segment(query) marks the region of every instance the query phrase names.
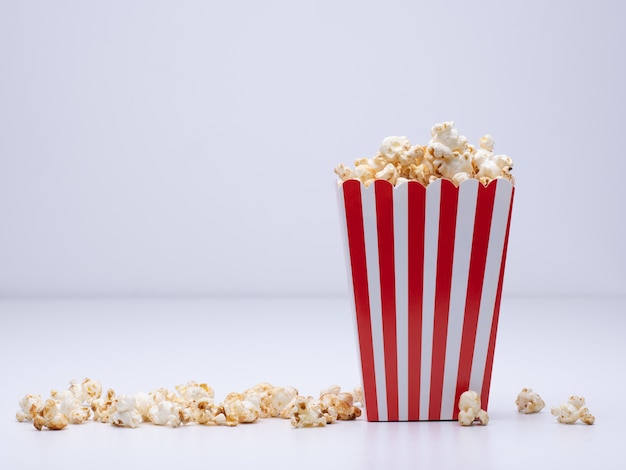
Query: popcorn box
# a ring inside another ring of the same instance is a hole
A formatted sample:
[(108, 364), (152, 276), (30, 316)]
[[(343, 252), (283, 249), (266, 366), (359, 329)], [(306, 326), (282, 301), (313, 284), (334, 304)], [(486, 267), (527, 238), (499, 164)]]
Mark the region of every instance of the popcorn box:
[(347, 180), (337, 186), (356, 324), (367, 421), (457, 420), (459, 396), (466, 390), (476, 390), (481, 396), (483, 409), (487, 409), (514, 190), (512, 183), (504, 179), (495, 179), (486, 186), (473, 179), (463, 181), (458, 187), (443, 178), (425, 186), (413, 181), (395, 187), (386, 181), (375, 181), (366, 188), (359, 180)]

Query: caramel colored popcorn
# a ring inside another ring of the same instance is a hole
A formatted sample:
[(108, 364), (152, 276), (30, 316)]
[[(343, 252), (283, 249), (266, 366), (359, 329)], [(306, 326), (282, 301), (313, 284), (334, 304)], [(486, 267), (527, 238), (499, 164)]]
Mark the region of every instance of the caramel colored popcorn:
[(34, 426), (37, 430), (41, 430), (45, 427), (51, 430), (61, 430), (67, 427), (69, 423), (67, 416), (61, 412), (55, 400), (51, 399), (47, 399), (43, 407), (34, 418), (33, 421)]
[(572, 424), (579, 420), (586, 424), (591, 425), (595, 423), (595, 418), (589, 411), (585, 404), (585, 398), (580, 396), (570, 396), (567, 403), (551, 409), (551, 414), (556, 417), (559, 423)]
[(212, 399), (205, 398), (194, 402), (190, 408), (191, 410), (191, 419), (192, 421), (202, 425), (213, 425), (226, 424), (226, 418), (223, 407), (221, 407), (213, 403)]
[(82, 403), (84, 403), (90, 406), (93, 401), (100, 398), (102, 391), (102, 386), (100, 382), (87, 378), (86, 378), (81, 381), (71, 380), (69, 389), (78, 400)]
[(43, 403), (41, 395), (28, 394), (20, 400), (19, 405), (21, 409), (16, 413), (16, 418), (19, 422), (28, 421), (32, 421), (37, 415), (43, 407)]
[(72, 380), (67, 390), (60, 391), (52, 390), (50, 398), (44, 402), (40, 395), (28, 394), (20, 400), (16, 418), (19, 422), (32, 421), (36, 429), (63, 429), (70, 424), (80, 424), (92, 417), (94, 421), (121, 427), (136, 428), (143, 422), (161, 426), (177, 427), (188, 424), (237, 426), (242, 423), (252, 423), (261, 418), (280, 417), (290, 419), (294, 427), (324, 426), (340, 420), (353, 420), (361, 415), (361, 409), (355, 404), (362, 402), (362, 392), (359, 386), (354, 392), (342, 392), (339, 386), (332, 386), (322, 391), (319, 399), (300, 396), (296, 388), (275, 386), (268, 383), (260, 383), (242, 393), (232, 392), (220, 403), (215, 403), (213, 389), (206, 384), (190, 381), (183, 385), (177, 385), (174, 392), (166, 388), (158, 388), (148, 393), (140, 392), (133, 395), (118, 395), (110, 388), (103, 396), (101, 383), (88, 379), (81, 381)]
[(319, 400), (314, 400), (311, 396), (306, 397), (298, 396), (293, 402), (290, 407), (291, 425), (296, 428), (309, 427), (318, 427), (325, 426), (329, 420), (332, 422), (332, 417), (328, 415), (328, 411), (324, 412), (322, 404)]
[(92, 407), (101, 394), (101, 386), (99, 382), (87, 378), (80, 382), (75, 380), (71, 381), (69, 388), (65, 390), (51, 390), (49, 398), (43, 401), (41, 395), (26, 395), (19, 403), (21, 409), (16, 414), (16, 420), (21, 421), (33, 421), (33, 425), (39, 430), (45, 427), (52, 430), (64, 429), (69, 424), (80, 424), (86, 421), (91, 417)]
[(93, 420), (105, 423), (109, 421), (110, 414), (112, 410), (112, 406), (117, 399), (115, 393), (113, 389), (108, 389), (106, 396), (102, 396), (99, 398), (92, 401), (91, 408), (93, 412)]
[(91, 412), (89, 406), (83, 405), (82, 394), (76, 396), (74, 390), (70, 388), (70, 389), (61, 391), (51, 390), (51, 397), (57, 404), (61, 413), (68, 417), (70, 424), (79, 424), (84, 422), (90, 418)]
[(342, 182), (353, 179), (359, 180), (366, 186), (377, 180), (385, 180), (396, 186), (409, 181), (417, 181), (425, 186), (437, 179), (445, 178), (457, 185), (468, 179), (476, 179), (485, 185), (494, 179), (503, 178), (514, 182), (511, 172), (513, 165), (512, 159), (505, 155), (497, 155), (493, 153), (494, 143), (493, 137), (486, 135), (479, 140), (479, 149), (468, 143), (467, 138), (459, 134), (452, 121), (434, 125), (431, 130), (431, 139), (426, 146), (412, 145), (405, 136), (391, 136), (384, 139), (377, 154), (371, 158), (355, 159), (354, 170), (340, 163), (334, 170)]
[(535, 392), (529, 388), (523, 388), (521, 392), (519, 393), (515, 402), (520, 413), (528, 414), (540, 412), (545, 406), (544, 400)]
[(257, 407), (255, 407), (254, 403), (246, 399), (243, 394), (235, 393), (230, 393), (223, 402), (224, 413), (226, 417), (226, 424), (231, 425), (235, 425), (239, 423), (251, 423), (256, 421), (259, 417), (259, 411)]
[(212, 388), (204, 383), (198, 383), (191, 381), (184, 385), (178, 385), (175, 387), (179, 394), (182, 399), (186, 402), (207, 398), (214, 399), (214, 392)]
[(334, 385), (325, 390), (322, 391), (320, 395), (320, 400), (326, 409), (333, 410), (339, 420), (353, 420), (360, 416), (361, 416), (361, 409), (353, 404), (354, 402), (354, 397), (352, 393), (346, 392), (341, 392), (340, 386)]
[(489, 420), (487, 412), (481, 409), (481, 404), (480, 395), (474, 391), (466, 391), (460, 395), (458, 406), (459, 408), (458, 420), (461, 425), (466, 426), (470, 426), (476, 421), (483, 425), (487, 424)]

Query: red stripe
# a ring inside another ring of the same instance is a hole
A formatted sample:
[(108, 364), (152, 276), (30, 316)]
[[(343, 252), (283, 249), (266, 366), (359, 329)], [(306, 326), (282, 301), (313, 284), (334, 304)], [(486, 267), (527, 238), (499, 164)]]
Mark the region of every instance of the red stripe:
[(441, 180), (441, 189), (440, 211), (436, 278), (433, 335), (433, 343), (431, 377), (431, 385), (429, 405), (429, 420), (439, 420), (441, 413), (442, 392), (444, 377), (445, 358), (452, 275), (457, 206), (458, 202), (458, 188), (448, 180)]
[(378, 421), (378, 411), (371, 326), (368, 282), (367, 273), (365, 241), (362, 210), (361, 183), (356, 180), (350, 180), (342, 183), (350, 259), (359, 344), (363, 377), (363, 387), (366, 404), (367, 420), (372, 421)]
[(423, 269), (424, 255), (424, 239), (426, 191), (424, 186), (416, 182), (408, 182), (408, 193), (408, 339), (408, 356), (408, 420), (413, 421), (419, 420), (420, 400), (420, 379), (422, 336)]
[(469, 389), (480, 307), (488, 248), (496, 185), (483, 186), (479, 184), (472, 242), (465, 307), (463, 329), (459, 357), (459, 364), (453, 413), (453, 419), (456, 420), (458, 416), (458, 409), (457, 404), (461, 394)]
[(398, 378), (396, 326), (396, 316), (394, 250), (393, 186), (389, 182), (379, 180), (374, 183), (375, 187), (377, 229), (381, 298), (381, 305), (386, 381), (388, 421), (398, 421)]
[[(506, 256), (508, 245), (509, 232), (515, 188), (512, 188), (509, 210), (502, 257), (494, 309), (494, 313), (490, 335), (489, 344), (487, 353), (485, 375), (483, 381), (481, 393), (481, 398), (483, 409), (487, 410), (490, 387), (495, 345), (496, 335), (498, 323), (502, 289), (506, 260)], [(499, 182), (496, 181), (490, 185), (494, 186)]]

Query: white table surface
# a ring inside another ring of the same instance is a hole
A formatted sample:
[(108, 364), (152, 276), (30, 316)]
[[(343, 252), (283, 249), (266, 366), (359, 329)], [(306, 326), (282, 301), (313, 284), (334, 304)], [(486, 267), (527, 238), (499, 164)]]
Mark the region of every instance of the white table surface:
[[(335, 383), (349, 389), (360, 383), (351, 306), (347, 297), (322, 299), (297, 298), (275, 299), (0, 300), (0, 355), (3, 380), (0, 395), (0, 469), (34, 468), (164, 468), (170, 466), (240, 468), (494, 468), (626, 468), (626, 339), (626, 298), (503, 297), (494, 366), (487, 426), (461, 427), (455, 422), (369, 423), (364, 418), (313, 429), (293, 429), (288, 420), (268, 419), (232, 428), (191, 425), (174, 429), (145, 424), (136, 429), (123, 429), (92, 421), (57, 432), (35, 430), (31, 423), (17, 423), (18, 401), (27, 393), (49, 394), (50, 389), (66, 389), (71, 379), (89, 377), (122, 394), (173, 386), (192, 380), (206, 382), (215, 388), (217, 400), (262, 381), (297, 387), (303, 395), (317, 395), (321, 389)], [(575, 394), (584, 396), (597, 424), (560, 425), (548, 410)], [(548, 405), (537, 415), (519, 415), (513, 402), (523, 386), (535, 389)]]

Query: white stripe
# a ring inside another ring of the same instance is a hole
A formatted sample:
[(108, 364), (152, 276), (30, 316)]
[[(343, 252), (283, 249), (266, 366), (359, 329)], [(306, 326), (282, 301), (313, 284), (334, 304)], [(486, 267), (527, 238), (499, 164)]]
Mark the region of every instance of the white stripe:
[(393, 193), (394, 227), (394, 262), (396, 299), (396, 328), (397, 350), (398, 384), (398, 417), (400, 421), (408, 420), (408, 326), (408, 184), (402, 184), (394, 189)]
[(496, 190), (493, 213), (491, 224), (487, 256), (478, 321), (478, 326), (469, 388), (480, 392), (485, 372), (487, 352), (493, 319), (496, 296), (508, 219), (512, 193), (512, 184), (505, 180), (498, 180)]
[(353, 328), (356, 341), (355, 342), (357, 349), (357, 358), (361, 375), (361, 380), (363, 380), (362, 370), (362, 363), (361, 358), (356, 309), (356, 305), (354, 299), (354, 288), (348, 238), (347, 221), (345, 209), (345, 199), (342, 184), (340, 184), (335, 181), (337, 192), (340, 222), (341, 234), (344, 246), (344, 255), (347, 268), (346, 270), (348, 279), (349, 291), (352, 296), (349, 303), (352, 307)]
[(445, 358), (441, 416), (441, 420), (450, 420), (453, 416), (458, 369), (468, 282), (470, 260), (479, 182), (475, 180), (466, 180), (459, 187), (459, 191), (456, 222), (449, 311)]
[(378, 416), (380, 421), (387, 421), (388, 417), (387, 410), (387, 399), (385, 375), (384, 348), (382, 313), (380, 285), (380, 276), (378, 252), (378, 242), (376, 220), (376, 208), (374, 183), (367, 188), (361, 187), (364, 229), (370, 308), (370, 313), (375, 376), (378, 407)]
[(437, 256), (441, 186), (441, 180), (436, 180), (428, 185), (426, 189), (426, 197), (424, 243), (423, 293), (422, 328), (421, 366), (420, 383), (420, 407), (419, 420), (428, 420), (432, 356), (432, 349), (434, 322), (434, 303), (436, 283)]

